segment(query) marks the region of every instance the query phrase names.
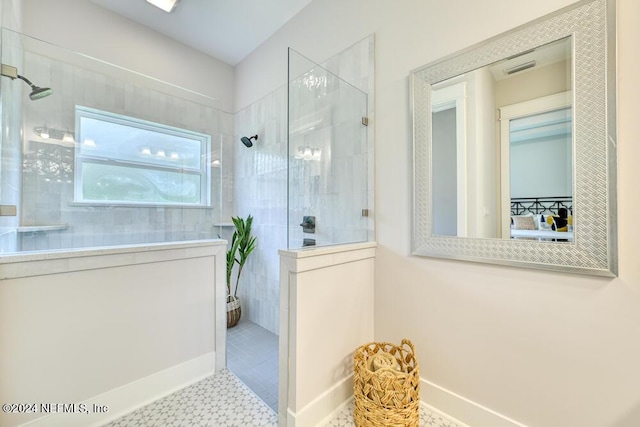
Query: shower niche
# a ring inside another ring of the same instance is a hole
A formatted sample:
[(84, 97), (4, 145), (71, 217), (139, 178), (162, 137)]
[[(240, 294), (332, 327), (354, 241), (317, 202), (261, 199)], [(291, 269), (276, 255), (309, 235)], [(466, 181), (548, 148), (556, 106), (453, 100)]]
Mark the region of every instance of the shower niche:
[[(294, 249), (306, 246), (322, 246), (369, 241), (371, 228), (368, 217), (362, 214), (369, 208), (369, 190), (368, 179), (370, 170), (368, 132), (368, 98), (367, 94), (326, 68), (310, 60), (293, 49), (289, 49), (288, 58), (288, 249)], [(313, 217), (313, 227), (303, 221)]]

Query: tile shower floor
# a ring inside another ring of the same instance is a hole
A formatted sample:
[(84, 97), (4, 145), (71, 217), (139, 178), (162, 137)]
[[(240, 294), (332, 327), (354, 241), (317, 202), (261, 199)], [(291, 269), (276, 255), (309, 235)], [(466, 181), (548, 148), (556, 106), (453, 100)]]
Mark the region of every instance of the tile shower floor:
[(256, 324), (250, 321), (242, 319), (237, 325), (227, 330), (227, 367), (234, 374), (270, 407), (277, 413), (278, 399), (278, 336)]

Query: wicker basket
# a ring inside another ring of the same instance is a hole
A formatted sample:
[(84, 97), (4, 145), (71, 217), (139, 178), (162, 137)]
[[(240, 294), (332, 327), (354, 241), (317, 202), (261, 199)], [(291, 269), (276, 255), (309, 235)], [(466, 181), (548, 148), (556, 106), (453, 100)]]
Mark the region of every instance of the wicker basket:
[(240, 319), (241, 315), (241, 309), (240, 302), (238, 298), (232, 295), (227, 295), (227, 328), (230, 328), (236, 325)]
[[(383, 427), (396, 426), (419, 427), (419, 409), (420, 399), (419, 395), (420, 381), (418, 364), (413, 343), (403, 338), (401, 347), (385, 342), (378, 343), (374, 342), (358, 347), (354, 354), (354, 395), (355, 399), (354, 422), (357, 427)], [(384, 355), (387, 361), (391, 360), (396, 367), (379, 367), (373, 371), (372, 363)]]

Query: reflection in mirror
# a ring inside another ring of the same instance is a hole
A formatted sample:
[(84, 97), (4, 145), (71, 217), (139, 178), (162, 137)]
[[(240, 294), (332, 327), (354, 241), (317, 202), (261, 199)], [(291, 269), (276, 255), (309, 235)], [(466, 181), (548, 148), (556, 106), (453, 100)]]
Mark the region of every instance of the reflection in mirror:
[(615, 78), (615, 0), (583, 0), (551, 14), (414, 70), (411, 74), (414, 142), (412, 254), (498, 264), (609, 276), (617, 274)]
[(502, 218), (512, 218), (509, 222), (503, 221), (503, 238), (527, 239), (537, 241), (573, 242), (573, 184), (572, 113), (570, 93), (565, 92), (501, 108), (500, 132), (502, 157), (508, 161), (503, 162), (502, 201)]
[(571, 97), (572, 89), (572, 49), (571, 36), (556, 41), (432, 85), (432, 183), (433, 235), (443, 236), (528, 239), (538, 241), (573, 241), (572, 231), (556, 225), (568, 220), (572, 211), (573, 190)]

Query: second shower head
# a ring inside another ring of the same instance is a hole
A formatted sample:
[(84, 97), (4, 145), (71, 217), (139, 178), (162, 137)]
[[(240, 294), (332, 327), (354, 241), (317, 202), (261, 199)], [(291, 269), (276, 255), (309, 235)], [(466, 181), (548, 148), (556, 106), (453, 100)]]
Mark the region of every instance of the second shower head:
[[(54, 92), (51, 88), (45, 87), (46, 88), (39, 87), (33, 84), (31, 84), (32, 91), (29, 95), (30, 100), (37, 100), (45, 97), (50, 95)], [(21, 76), (17, 76), (23, 79), (27, 82), (27, 79)]]
[(255, 136), (247, 137), (245, 136), (241, 138), (241, 142), (248, 148), (253, 146), (253, 144), (252, 140), (256, 140), (258, 139), (258, 135), (253, 135)]
[(37, 100), (43, 98), (52, 94), (53, 90), (50, 88), (43, 88), (39, 87), (34, 84), (28, 79), (26, 77), (22, 76), (17, 73), (17, 68), (6, 64), (1, 64), (1, 74), (12, 79), (13, 80), (18, 79), (22, 80), (26, 83), (31, 87), (32, 91), (28, 97), (32, 100)]

